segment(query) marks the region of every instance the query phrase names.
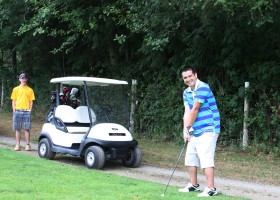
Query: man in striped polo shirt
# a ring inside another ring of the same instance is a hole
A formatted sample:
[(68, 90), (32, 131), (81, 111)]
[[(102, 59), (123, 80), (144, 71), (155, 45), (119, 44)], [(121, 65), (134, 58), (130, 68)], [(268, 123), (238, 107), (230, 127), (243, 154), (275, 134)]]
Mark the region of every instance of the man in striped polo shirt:
[(199, 167), (203, 169), (207, 182), (207, 186), (203, 192), (197, 195), (201, 197), (217, 195), (218, 193), (214, 185), (214, 157), (217, 139), (220, 132), (220, 117), (215, 98), (208, 84), (203, 82), (198, 79), (196, 70), (192, 67), (186, 67), (182, 72), (182, 77), (186, 85), (189, 86), (183, 93), (183, 98), (185, 109), (183, 120), (184, 127), (183, 132), (184, 142), (188, 141), (185, 159), (185, 165), (187, 166), (187, 170), (189, 174), (190, 182), (185, 188), (179, 189), (179, 192), (184, 192), (201, 191), (197, 180), (197, 171)]

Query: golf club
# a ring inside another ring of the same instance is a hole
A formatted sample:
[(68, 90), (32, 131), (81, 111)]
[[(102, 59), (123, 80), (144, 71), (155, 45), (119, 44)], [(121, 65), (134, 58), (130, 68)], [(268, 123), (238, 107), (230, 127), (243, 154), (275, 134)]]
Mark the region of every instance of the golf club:
[(187, 144), (187, 140), (184, 144), (184, 145), (181, 151), (175, 166), (172, 173), (167, 185), (165, 189), (163, 194), (161, 195), (162, 197), (165, 196), (166, 191), (172, 178), (174, 173), (181, 158), (185, 148)]

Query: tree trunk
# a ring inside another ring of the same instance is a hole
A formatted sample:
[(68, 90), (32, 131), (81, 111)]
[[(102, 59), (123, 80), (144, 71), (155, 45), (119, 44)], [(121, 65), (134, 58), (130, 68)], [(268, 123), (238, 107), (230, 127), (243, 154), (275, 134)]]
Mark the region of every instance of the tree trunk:
[(11, 60), (12, 58), (12, 63), (13, 71), (15, 75), (18, 75), (17, 62), (17, 58), (16, 60), (17, 54), (15, 50), (12, 50), (12, 56)]

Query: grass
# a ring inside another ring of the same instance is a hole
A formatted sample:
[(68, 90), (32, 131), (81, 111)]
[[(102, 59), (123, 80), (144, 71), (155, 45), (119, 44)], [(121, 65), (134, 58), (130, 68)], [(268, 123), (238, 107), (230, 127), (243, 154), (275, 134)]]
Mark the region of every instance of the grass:
[[(89, 170), (84, 167), (80, 167), (64, 164), (22, 154), (9, 150), (0, 148), (1, 165), (0, 166), (0, 199), (14, 200), (29, 199), (41, 200), (50, 199), (57, 199), (55, 200), (65, 199), (69, 200), (84, 199), (122, 200), (124, 199), (143, 200), (147, 199), (151, 200), (156, 199), (171, 199), (173, 200), (186, 198), (191, 200), (200, 199), (196, 197), (197, 193), (181, 193), (177, 192), (178, 188), (170, 186), (164, 197), (160, 197), (165, 188), (165, 185), (143, 181), (115, 175), (108, 174), (104, 172), (95, 170)], [(229, 199), (245, 199), (232, 197), (221, 194), (214, 198), (226, 200)]]
[[(255, 155), (251, 154), (247, 152), (237, 151), (232, 151), (218, 148), (216, 152), (215, 163), (216, 166), (215, 169), (216, 176), (241, 180), (246, 181), (256, 182), (277, 185), (275, 186), (280, 186), (280, 174), (275, 172), (280, 171), (280, 160), (263, 154)], [(182, 148), (182, 146), (178, 146), (172, 143), (164, 143), (156, 141), (152, 141), (148, 139), (138, 138), (139, 146), (143, 153), (143, 162), (146, 164), (168, 168), (172, 168), (176, 162)], [(184, 155), (178, 164), (178, 168), (185, 171), (184, 162)], [(198, 171), (202, 174), (202, 170)]]
[[(257, 155), (239, 150), (230, 150), (217, 148), (215, 161), (216, 163), (216, 175), (225, 178), (229, 178), (248, 181), (270, 184), (280, 186), (280, 174), (275, 172), (280, 172), (280, 160), (272, 157), (270, 155), (258, 154)], [(138, 137), (139, 146), (143, 153), (143, 163), (145, 164), (167, 168), (173, 168), (178, 157), (182, 147), (172, 143), (166, 143), (149, 139), (142, 137)], [(0, 113), (0, 135), (14, 137), (14, 133), (12, 130), (12, 117), (11, 113)], [(36, 143), (41, 129), (44, 121), (42, 116), (33, 114), (33, 121), (32, 125), (31, 140)], [(183, 156), (178, 166), (179, 169), (184, 170), (184, 158)]]

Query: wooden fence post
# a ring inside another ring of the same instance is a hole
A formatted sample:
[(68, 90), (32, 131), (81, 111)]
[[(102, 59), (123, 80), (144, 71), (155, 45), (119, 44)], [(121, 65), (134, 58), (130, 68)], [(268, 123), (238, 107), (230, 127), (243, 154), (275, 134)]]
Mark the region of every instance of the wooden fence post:
[(137, 80), (133, 79), (132, 78), (131, 93), (131, 104), (130, 119), (130, 125), (129, 130), (133, 135), (134, 131), (134, 115), (136, 106), (136, 102), (137, 88)]
[(246, 149), (248, 146), (248, 124), (247, 126), (249, 111), (249, 102), (247, 96), (247, 91), (249, 87), (249, 82), (245, 82), (245, 90), (244, 107), (244, 114), (243, 131), (243, 149)]
[(1, 108), (4, 108), (4, 81), (2, 81), (1, 95)]

